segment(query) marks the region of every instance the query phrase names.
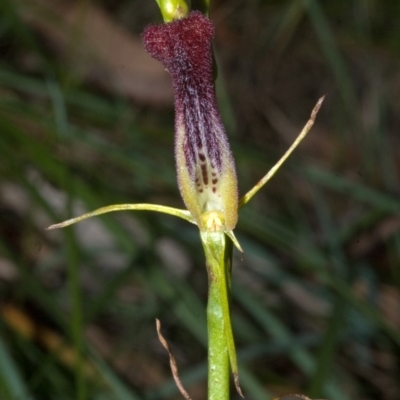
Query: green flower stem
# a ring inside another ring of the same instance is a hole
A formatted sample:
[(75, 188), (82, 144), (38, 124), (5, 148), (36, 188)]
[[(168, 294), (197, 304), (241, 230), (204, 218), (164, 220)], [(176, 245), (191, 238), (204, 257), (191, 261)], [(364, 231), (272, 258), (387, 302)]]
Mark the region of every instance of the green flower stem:
[(230, 280), (230, 272), (232, 245), (226, 238), (225, 234), (220, 231), (214, 232), (206, 231), (201, 233), (201, 237), (206, 259), (209, 284), (209, 290), (207, 310), (208, 338), (208, 400), (229, 400), (229, 371), (231, 367), (234, 378), (235, 385), (239, 394), (242, 395), (239, 383), (236, 353), (231, 324), (229, 302)]
[(156, 0), (162, 14), (164, 22), (168, 23), (173, 21), (179, 19), (183, 18), (187, 16), (189, 12), (189, 7), (187, 1), (183, 0)]
[(220, 298), (219, 282), (210, 279), (207, 310), (208, 338), (208, 400), (229, 400), (229, 394), (230, 370), (229, 356), (225, 336), (224, 322), (222, 317), (223, 313)]

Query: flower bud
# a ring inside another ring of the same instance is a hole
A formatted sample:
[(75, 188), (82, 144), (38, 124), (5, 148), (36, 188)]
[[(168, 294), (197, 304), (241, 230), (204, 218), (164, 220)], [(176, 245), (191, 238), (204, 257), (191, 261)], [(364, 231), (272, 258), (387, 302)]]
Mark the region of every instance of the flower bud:
[(146, 50), (163, 64), (172, 77), (175, 100), (175, 154), (178, 182), (181, 195), (187, 207), (201, 230), (214, 231), (232, 231), (237, 222), (238, 212), (238, 194), (235, 168), (229, 145), (217, 106), (212, 71), (212, 52), (211, 43), (214, 33), (213, 24), (201, 12), (191, 12), (188, 17), (166, 24), (147, 27), (142, 36)]

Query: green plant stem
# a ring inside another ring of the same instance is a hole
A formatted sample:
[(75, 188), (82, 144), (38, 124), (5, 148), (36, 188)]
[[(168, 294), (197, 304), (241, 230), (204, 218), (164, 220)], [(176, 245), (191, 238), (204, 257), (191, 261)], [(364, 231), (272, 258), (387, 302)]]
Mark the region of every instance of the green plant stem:
[(71, 298), (71, 337), (73, 341), (77, 356), (75, 362), (74, 367), (76, 390), (76, 399), (81, 400), (86, 399), (86, 385), (84, 377), (83, 364), (83, 348), (84, 344), (83, 331), (82, 300), (79, 278), (79, 271), (76, 257), (77, 253), (75, 246), (73, 235), (71, 231), (66, 231), (65, 235), (67, 244), (68, 277), (69, 294)]
[(236, 387), (241, 395), (238, 379), (238, 372), (235, 347), (234, 343), (230, 317), (229, 297), (230, 281), (230, 263), (232, 251), (232, 244), (223, 232), (201, 232), (201, 237), (205, 253), (209, 284), (209, 290), (207, 310), (208, 340), (208, 400), (229, 400), (229, 373), (231, 367)]
[[(83, 330), (82, 301), (80, 286), (77, 253), (75, 239), (71, 230), (66, 230), (65, 235), (67, 246), (68, 283), (71, 302), (71, 327), (71, 336), (77, 355), (74, 367), (76, 390), (76, 400), (83, 400), (87, 398), (86, 391), (86, 385), (84, 377), (83, 364), (83, 343), (84, 345)], [(67, 190), (71, 194), (73, 191), (72, 183), (65, 172), (65, 178)], [(69, 195), (68, 211), (70, 214), (73, 197)]]
[(209, 274), (209, 289), (207, 311), (208, 339), (208, 400), (222, 400), (229, 399), (229, 374), (230, 370), (228, 349), (226, 345), (225, 333), (223, 315), (223, 311), (220, 299), (219, 283)]

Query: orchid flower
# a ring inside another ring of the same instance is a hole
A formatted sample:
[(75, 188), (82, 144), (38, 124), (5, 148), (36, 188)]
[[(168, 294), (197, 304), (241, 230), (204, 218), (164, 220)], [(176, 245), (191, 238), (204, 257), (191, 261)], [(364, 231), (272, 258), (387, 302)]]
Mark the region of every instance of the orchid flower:
[(216, 231), (222, 230), (230, 232), (235, 227), (238, 217), (238, 197), (236, 173), (233, 158), (217, 106), (213, 79), (211, 42), (214, 32), (213, 24), (201, 12), (192, 12), (188, 17), (166, 24), (147, 27), (142, 36), (146, 50), (163, 64), (172, 77), (175, 100), (175, 155), (178, 183), (181, 194), (186, 206), (201, 231), (209, 230)]
[(233, 232), (238, 220), (238, 209), (247, 203), (255, 194), (275, 173), (310, 130), (323, 100), (319, 100), (313, 111), (309, 120), (296, 140), (285, 154), (270, 171), (239, 202), (235, 166), (223, 124), (217, 107), (212, 68), (212, 39), (214, 35), (214, 26), (204, 14), (195, 11), (189, 14), (185, 0), (156, 0), (159, 5), (166, 24), (148, 26), (144, 31), (142, 37), (146, 49), (150, 55), (162, 63), (171, 76), (174, 90), (175, 104), (175, 155), (178, 186), (187, 210), (178, 209), (160, 205), (144, 204), (127, 204), (107, 206), (94, 211), (49, 227), (48, 229), (62, 228), (91, 217), (113, 211), (130, 210), (145, 210), (161, 212), (180, 217), (198, 226), (205, 254), (209, 283), (209, 296), (207, 310), (209, 341), (209, 399), (224, 400), (229, 398), (229, 365), (233, 374), (236, 388), (241, 396), (235, 347), (231, 325), (229, 303), (230, 275), (231, 268), (226, 236), (228, 236), (240, 251), (242, 250)]

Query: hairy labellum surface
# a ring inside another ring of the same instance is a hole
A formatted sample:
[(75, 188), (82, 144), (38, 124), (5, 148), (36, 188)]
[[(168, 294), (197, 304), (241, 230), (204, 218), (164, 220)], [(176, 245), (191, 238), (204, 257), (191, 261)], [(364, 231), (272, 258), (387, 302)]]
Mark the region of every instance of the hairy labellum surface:
[(175, 153), (179, 186), (182, 197), (188, 209), (192, 214), (200, 227), (204, 228), (204, 215), (215, 211), (219, 216), (221, 225), (210, 227), (214, 229), (232, 230), (236, 226), (238, 201), (237, 182), (233, 159), (217, 107), (212, 72), (212, 56), (211, 43), (214, 32), (213, 24), (200, 12), (192, 12), (188, 17), (166, 24), (147, 27), (142, 36), (146, 50), (156, 59), (161, 61), (172, 77), (175, 99)]

